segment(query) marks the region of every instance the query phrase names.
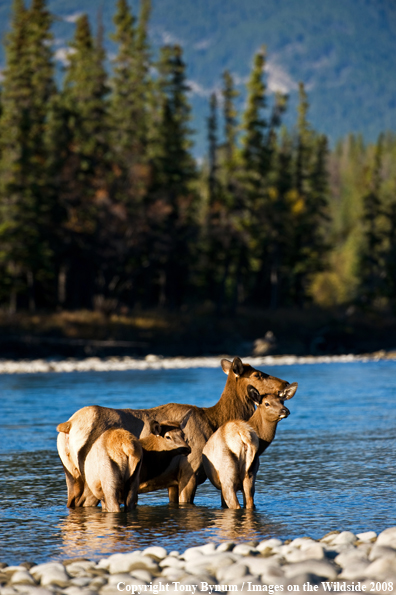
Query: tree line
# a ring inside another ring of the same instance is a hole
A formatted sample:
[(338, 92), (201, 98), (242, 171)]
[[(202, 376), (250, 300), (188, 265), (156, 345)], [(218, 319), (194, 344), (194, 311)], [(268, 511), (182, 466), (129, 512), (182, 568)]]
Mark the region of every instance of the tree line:
[[(286, 95), (269, 96), (265, 81), (265, 48), (257, 51), (247, 85), (247, 102), (241, 114), (236, 111), (237, 90), (231, 72), (224, 72), (218, 90), (210, 96), (207, 121), (208, 155), (199, 165), (192, 155), (193, 138), (186, 72), (182, 49), (177, 45), (164, 45), (155, 57), (147, 35), (151, 1), (142, 0), (138, 19), (125, 0), (117, 0), (112, 37), (118, 50), (108, 69), (100, 20), (94, 36), (86, 14), (78, 18), (60, 85), (55, 72), (51, 27), (53, 19), (44, 0), (33, 0), (29, 8), (20, 0), (14, 0), (12, 22), (6, 41), (6, 59), (0, 98), (0, 304), (12, 313), (19, 309), (94, 308), (109, 310), (139, 306), (177, 308), (187, 304), (211, 302), (219, 313), (236, 309), (241, 304), (267, 308), (301, 306), (314, 300), (326, 306), (358, 299), (370, 305), (380, 298), (395, 301), (396, 205), (392, 167), (396, 157), (394, 136), (381, 136), (375, 148), (352, 136), (329, 152), (327, 138), (310, 127), (308, 98), (303, 84), (299, 84), (299, 104), (295, 127), (288, 131), (281, 121), (287, 107)], [(354, 255), (349, 269), (338, 261), (352, 250)], [(364, 180), (351, 174), (354, 167), (364, 169)], [(359, 208), (348, 212), (357, 191)], [(340, 211), (347, 213), (341, 222)]]

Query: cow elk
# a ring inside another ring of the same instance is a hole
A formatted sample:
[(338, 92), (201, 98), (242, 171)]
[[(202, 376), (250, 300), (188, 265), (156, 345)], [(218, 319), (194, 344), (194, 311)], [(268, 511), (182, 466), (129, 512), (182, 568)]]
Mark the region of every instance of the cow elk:
[(229, 421), (220, 427), (209, 439), (203, 450), (203, 465), (206, 473), (213, 485), (221, 491), (222, 505), (234, 509), (240, 508), (236, 493), (242, 489), (245, 508), (254, 509), (255, 480), (259, 466), (259, 457), (268, 447), (274, 439), (278, 422), (290, 414), (289, 409), (284, 406), (284, 401), (292, 398), (297, 390), (297, 383), (293, 383), (278, 393), (261, 394), (254, 386), (248, 385), (247, 389), (250, 399), (257, 405), (257, 409), (247, 422), (240, 420)]

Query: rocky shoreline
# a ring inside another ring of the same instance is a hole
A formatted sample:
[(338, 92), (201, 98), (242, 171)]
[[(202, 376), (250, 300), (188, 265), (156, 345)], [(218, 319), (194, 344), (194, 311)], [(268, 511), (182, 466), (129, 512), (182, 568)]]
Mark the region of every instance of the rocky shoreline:
[[(112, 357), (106, 358), (92, 357), (81, 359), (74, 358), (62, 359), (0, 360), (0, 374), (39, 373), (61, 373), (70, 372), (144, 370), (203, 368), (218, 368), (222, 357), (230, 358), (229, 354), (207, 357), (164, 357), (150, 354), (143, 358), (123, 357)], [(244, 357), (253, 367), (284, 365), (363, 362), (378, 361), (396, 361), (396, 351), (388, 351), (382, 350), (374, 353), (357, 355), (351, 354), (327, 356), (306, 356), (288, 355), (253, 357), (248, 356)]]
[(385, 594), (396, 593), (396, 526), (383, 531), (378, 535), (373, 531), (356, 534), (349, 531), (334, 531), (317, 540), (306, 537), (283, 541), (275, 538), (235, 545), (231, 542), (224, 542), (219, 545), (211, 543), (188, 549), (181, 554), (175, 551), (169, 552), (162, 546), (154, 546), (128, 553), (111, 555), (98, 561), (91, 561), (84, 559), (68, 559), (61, 562), (52, 561), (37, 565), (22, 563), (18, 566), (0, 565), (0, 595), (106, 595), (154, 593), (189, 593), (244, 592), (263, 591), (271, 594), (281, 592), (345, 592), (354, 591)]

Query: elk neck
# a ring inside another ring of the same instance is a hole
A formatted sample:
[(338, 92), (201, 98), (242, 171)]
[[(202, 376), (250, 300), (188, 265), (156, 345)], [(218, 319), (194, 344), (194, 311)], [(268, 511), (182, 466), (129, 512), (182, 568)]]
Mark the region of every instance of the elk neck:
[(229, 420), (239, 419), (248, 420), (254, 411), (254, 406), (252, 402), (245, 393), (241, 398), (238, 394), (237, 387), (237, 380), (234, 374), (230, 373), (227, 378), (227, 381), (223, 392), (220, 399), (214, 406), (203, 409), (214, 431)]
[(259, 449), (258, 454), (261, 455), (271, 443), (275, 437), (277, 425), (278, 421), (269, 421), (264, 418), (262, 414), (262, 407), (257, 407), (257, 408), (252, 416), (248, 421), (249, 424), (254, 430), (258, 436), (259, 440)]

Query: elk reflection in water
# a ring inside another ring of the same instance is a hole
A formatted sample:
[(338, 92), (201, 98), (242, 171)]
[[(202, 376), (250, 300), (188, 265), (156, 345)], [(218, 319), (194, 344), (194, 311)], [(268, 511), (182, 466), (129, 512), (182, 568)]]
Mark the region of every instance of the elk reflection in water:
[(61, 542), (59, 550), (62, 557), (92, 557), (92, 551), (97, 557), (113, 553), (119, 553), (161, 544), (169, 551), (179, 549), (184, 534), (189, 534), (188, 546), (200, 545), (205, 541), (225, 541), (244, 542), (282, 534), (283, 525), (266, 522), (265, 516), (250, 510), (210, 509), (199, 506), (187, 506), (171, 505), (155, 506), (141, 505), (135, 510), (128, 513), (102, 513), (100, 508), (81, 508), (69, 511), (68, 516), (59, 523)]

